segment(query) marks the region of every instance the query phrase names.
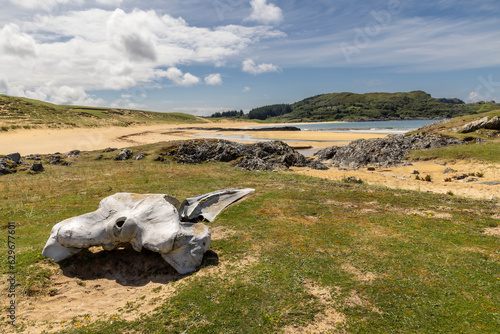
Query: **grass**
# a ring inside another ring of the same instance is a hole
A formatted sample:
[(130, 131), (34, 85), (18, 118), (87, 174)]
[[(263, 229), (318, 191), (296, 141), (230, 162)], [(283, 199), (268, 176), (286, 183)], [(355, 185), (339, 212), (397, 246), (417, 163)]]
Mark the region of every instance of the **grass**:
[[(500, 333), (500, 255), (497, 238), (483, 234), (483, 228), (497, 226), (498, 202), (472, 200), (450, 195), (438, 195), (330, 181), (287, 173), (249, 172), (221, 163), (206, 163), (199, 165), (182, 165), (152, 161), (162, 149), (157, 145), (149, 145), (131, 150), (150, 154), (144, 161), (94, 161), (101, 152), (86, 153), (69, 166), (45, 165), (46, 172), (35, 175), (20, 173), (0, 177), (1, 211), (1, 229), (5, 236), (9, 222), (16, 222), (16, 242), (19, 300), (52, 294), (53, 290), (49, 277), (59, 266), (40, 256), (53, 224), (67, 218), (95, 210), (101, 199), (117, 192), (166, 193), (181, 199), (216, 190), (237, 186), (256, 188), (255, 194), (220, 214), (210, 227), (223, 226), (238, 232), (226, 239), (214, 240), (211, 245), (226, 273), (203, 275), (207, 267), (192, 275), (190, 284), (176, 285), (176, 294), (163, 297), (161, 306), (139, 319), (130, 321), (122, 320), (119, 314), (111, 313), (82, 327), (80, 321), (72, 320), (60, 333), (280, 333), (286, 326), (299, 329), (314, 322), (330, 308), (344, 315), (345, 320), (337, 324), (336, 330), (351, 333)], [(329, 292), (333, 302), (326, 306), (308, 287), (308, 282), (313, 282)], [(6, 242), (0, 244), (0, 253), (6, 254)], [(28, 325), (19, 321), (19, 332)], [(115, 153), (104, 153), (106, 159), (113, 157)], [(6, 262), (2, 260), (2, 269), (7, 270)]]
[(438, 149), (419, 150), (410, 152), (409, 157), (412, 160), (430, 160), (434, 159), (455, 160), (472, 160), (487, 163), (500, 163), (500, 142), (488, 142), (490, 143), (472, 144), (461, 146), (454, 146)]
[(0, 94), (0, 131), (9, 131), (24, 128), (24, 129), (39, 128), (71, 128), (94, 127), (119, 126), (142, 125), (165, 123), (202, 123), (203, 121), (196, 117), (191, 115), (179, 113), (165, 113), (123, 109), (57, 105), (27, 98), (15, 97)]

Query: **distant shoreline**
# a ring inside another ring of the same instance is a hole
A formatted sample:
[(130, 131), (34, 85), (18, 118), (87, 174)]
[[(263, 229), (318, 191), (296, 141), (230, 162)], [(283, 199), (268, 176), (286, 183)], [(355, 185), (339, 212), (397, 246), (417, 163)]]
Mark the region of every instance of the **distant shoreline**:
[[(218, 131), (211, 131), (207, 129), (217, 127), (228, 129), (232, 128), (253, 127), (261, 125), (263, 123), (249, 122), (235, 122), (224, 121), (220, 122), (196, 124), (196, 129), (184, 130), (178, 128), (192, 126), (192, 124), (166, 124), (143, 126), (92, 128), (58, 129), (32, 129), (28, 130), (22, 129), (0, 133), (0, 154), (6, 154), (18, 152), (22, 155), (35, 154), (48, 154), (58, 152), (67, 152), (77, 149), (83, 151), (88, 151), (104, 149), (110, 147), (121, 148), (174, 140), (184, 140), (196, 138), (209, 138)], [(323, 148), (334, 144), (341, 145), (357, 139), (379, 138), (386, 135), (382, 134), (344, 133), (303, 131), (259, 131), (258, 137), (271, 140), (285, 139), (291, 146), (310, 146), (314, 148)], [(223, 131), (227, 136), (240, 135), (252, 135), (256, 131)], [(244, 140), (233, 140), (247, 143), (252, 142), (252, 138)], [(273, 124), (278, 126), (283, 124)]]

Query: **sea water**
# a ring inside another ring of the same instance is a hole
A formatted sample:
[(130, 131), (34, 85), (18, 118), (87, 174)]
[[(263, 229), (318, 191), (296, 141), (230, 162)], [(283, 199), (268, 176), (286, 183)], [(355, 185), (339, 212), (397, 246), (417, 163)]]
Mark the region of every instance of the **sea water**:
[[(315, 131), (338, 132), (369, 133), (396, 134), (400, 134), (415, 130), (426, 125), (441, 120), (399, 120), (395, 121), (381, 121), (359, 122), (349, 122), (327, 123), (306, 123), (294, 124), (293, 126), (299, 128), (303, 131)], [(268, 126), (261, 126), (259, 127), (252, 127), (255, 128), (265, 128)], [(289, 124), (283, 126), (291, 126)], [(273, 127), (279, 127), (278, 125)]]

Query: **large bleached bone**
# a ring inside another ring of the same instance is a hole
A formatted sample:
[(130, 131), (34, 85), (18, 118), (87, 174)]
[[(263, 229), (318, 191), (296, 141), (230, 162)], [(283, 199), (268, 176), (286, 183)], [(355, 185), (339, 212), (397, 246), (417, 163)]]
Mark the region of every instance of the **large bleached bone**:
[(205, 224), (197, 222), (203, 219), (212, 221), (222, 210), (255, 190), (248, 188), (232, 188), (213, 192), (184, 200), (181, 204), (178, 200), (171, 196), (163, 194), (143, 194), (118, 193), (103, 199), (96, 211), (67, 219), (55, 225), (52, 229), (51, 234), (41, 254), (58, 262), (71, 256), (86, 248), (94, 246), (101, 246), (106, 250), (112, 250), (119, 246), (130, 243), (136, 251), (140, 251), (144, 248), (160, 253), (164, 259), (180, 273), (185, 274), (196, 270), (200, 266), (204, 253), (209, 247), (211, 238), (209, 229)]

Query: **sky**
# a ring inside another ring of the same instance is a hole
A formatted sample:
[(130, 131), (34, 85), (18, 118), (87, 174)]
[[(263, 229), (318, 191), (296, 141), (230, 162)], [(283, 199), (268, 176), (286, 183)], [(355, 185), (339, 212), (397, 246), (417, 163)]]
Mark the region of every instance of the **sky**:
[(293, 103), (318, 94), (338, 92), (399, 92), (423, 90), (435, 97), (459, 98), (467, 102), (500, 100), (500, 2), (492, 0), (204, 0), (0, 0), (0, 93), (37, 99), (53, 103), (151, 110), (163, 112), (184, 112), (203, 117), (224, 110), (245, 110), (276, 103)]

